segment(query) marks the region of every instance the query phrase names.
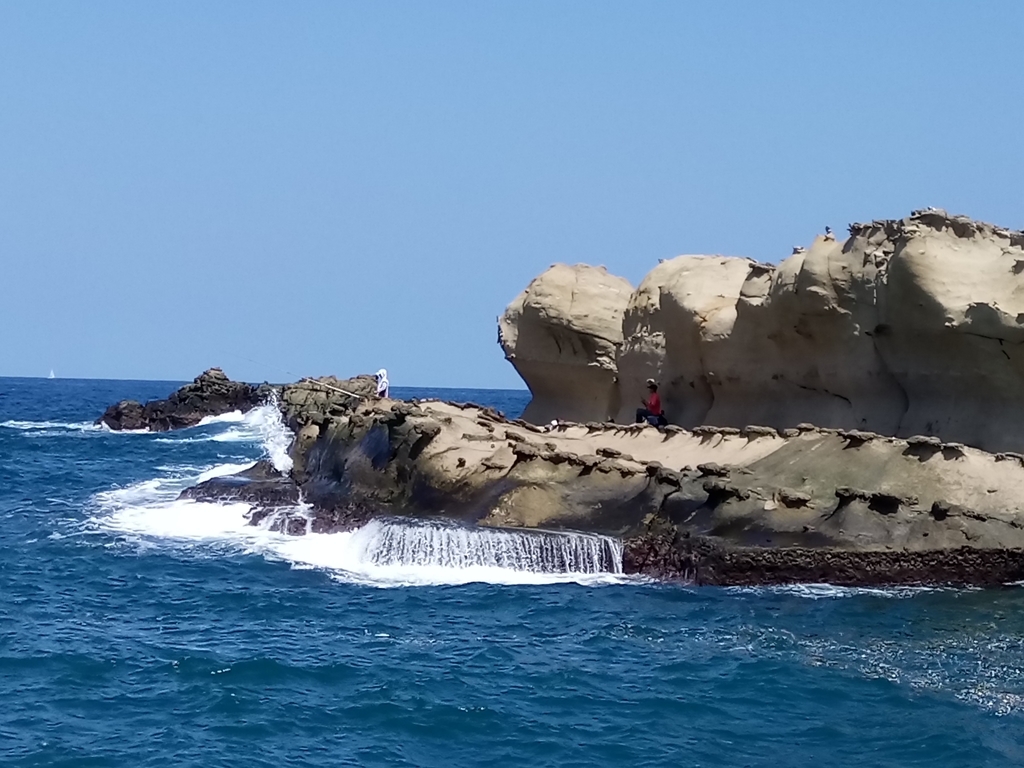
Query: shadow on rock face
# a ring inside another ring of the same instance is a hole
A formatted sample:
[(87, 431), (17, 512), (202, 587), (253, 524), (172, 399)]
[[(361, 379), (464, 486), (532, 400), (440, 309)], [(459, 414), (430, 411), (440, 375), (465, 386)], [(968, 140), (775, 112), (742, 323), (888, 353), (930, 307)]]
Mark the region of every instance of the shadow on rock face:
[(266, 384), (256, 386), (230, 380), (220, 368), (212, 368), (199, 375), (194, 381), (171, 394), (167, 399), (152, 401), (143, 405), (135, 401), (122, 401), (109, 407), (96, 422), (116, 431), (133, 430), (167, 431), (195, 426), (205, 418), (235, 411), (246, 412), (269, 400), (276, 388)]

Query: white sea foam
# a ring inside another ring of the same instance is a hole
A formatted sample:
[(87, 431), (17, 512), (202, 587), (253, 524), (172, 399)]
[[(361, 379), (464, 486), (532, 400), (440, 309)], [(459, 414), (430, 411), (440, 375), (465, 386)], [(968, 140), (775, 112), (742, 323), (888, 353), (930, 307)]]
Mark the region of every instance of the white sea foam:
[[(300, 519), (308, 513), (303, 507), (289, 509), (263, 520), (260, 526), (249, 525), (250, 506), (244, 503), (213, 503), (178, 498), (183, 488), (212, 478), (233, 474), (253, 466), (249, 463), (196, 467), (177, 465), (162, 467), (166, 475), (96, 494), (90, 529), (113, 534), (144, 549), (157, 546), (213, 556), (227, 548), (290, 563), (293, 567), (323, 569), (339, 580), (381, 586), (482, 583), (533, 584), (568, 582), (595, 584), (621, 582), (621, 547), (614, 540), (590, 535), (546, 534), (374, 520), (356, 531), (327, 534), (288, 535), (280, 532), (281, 514)], [(251, 412), (220, 436), (236, 430), (252, 441), (259, 435), (265, 454), (282, 470), (287, 467), (287, 433), (274, 406)]]
[(214, 416), (208, 416), (201, 419), (196, 426), (205, 426), (213, 424), (226, 423), (235, 423), (243, 421), (244, 415), (241, 411), (238, 410)]
[(148, 539), (150, 544), (162, 539), (169, 539), (181, 542), (209, 542), (222, 541), (242, 543), (246, 516), (250, 506), (246, 504), (223, 504), (176, 500), (162, 504), (129, 504), (114, 510), (104, 519), (97, 521), (102, 528), (140, 539)]
[(864, 596), (887, 598), (908, 598), (927, 592), (935, 591), (940, 588), (921, 586), (887, 587), (861, 587), (841, 586), (824, 583), (811, 583), (755, 587), (728, 587), (727, 591), (737, 594), (762, 594), (771, 593), (787, 595), (814, 600), (846, 598)]
[(103, 431), (103, 426), (95, 424), (91, 422), (64, 422), (42, 421), (8, 420), (0, 423), (0, 428), (5, 428), (23, 431), (53, 430), (74, 431), (80, 432), (85, 431)]

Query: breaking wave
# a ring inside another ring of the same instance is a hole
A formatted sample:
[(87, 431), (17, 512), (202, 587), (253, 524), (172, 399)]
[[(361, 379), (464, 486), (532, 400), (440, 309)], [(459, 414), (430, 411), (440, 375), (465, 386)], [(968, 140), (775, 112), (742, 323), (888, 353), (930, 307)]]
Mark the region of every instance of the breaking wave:
[[(250, 443), (262, 446), (265, 458), (269, 458), (278, 471), (288, 472), (292, 465), (288, 452), (292, 436), (283, 423), (277, 403), (271, 402), (251, 410), (244, 414), (237, 411), (213, 417), (207, 417), (194, 427), (170, 433), (163, 433), (153, 442), (168, 444), (212, 442), (223, 443)], [(208, 428), (221, 425), (229, 425), (222, 431), (214, 431)]]
[[(380, 586), (408, 586), (486, 582), (500, 584), (534, 584), (568, 582), (596, 584), (621, 581), (621, 546), (613, 539), (586, 534), (553, 533), (464, 528), (452, 525), (393, 520), (373, 520), (355, 531), (295, 536), (278, 532), (279, 522), (273, 514), (256, 526), (249, 525), (250, 506), (245, 503), (215, 503), (176, 498), (182, 489), (195, 482), (240, 471), (252, 465), (219, 465), (188, 477), (156, 478), (94, 496), (96, 511), (89, 524), (93, 530), (117, 534), (125, 541), (142, 549), (164, 546), (198, 556), (217, 556), (226, 550), (256, 554), (300, 568), (320, 568), (340, 580)], [(299, 506), (282, 512), (293, 518), (308, 512)]]
[[(487, 529), (392, 519), (372, 521), (355, 531), (297, 536), (281, 533), (281, 517), (309, 519), (308, 510), (301, 506), (274, 513), (255, 526), (249, 524), (251, 508), (247, 503), (218, 503), (178, 498), (183, 489), (210, 478), (237, 473), (254, 465), (250, 462), (197, 467), (174, 465), (160, 468), (164, 475), (95, 494), (88, 529), (113, 535), (139, 548), (168, 547), (197, 556), (217, 556), (227, 550), (255, 554), (299, 568), (319, 568), (342, 580), (381, 586), (448, 584), (483, 582), (507, 584), (568, 582), (599, 583), (622, 581), (621, 546), (616, 540), (596, 535)], [(190, 429), (155, 437), (155, 442), (173, 443), (209, 441), (251, 443), (283, 473), (292, 468), (288, 450), (292, 435), (282, 422), (277, 404), (271, 403), (244, 414), (225, 414)]]
[(227, 423), (236, 423), (244, 420), (244, 415), (241, 411), (238, 410), (214, 416), (208, 416), (203, 418), (196, 426), (207, 426), (212, 424)]

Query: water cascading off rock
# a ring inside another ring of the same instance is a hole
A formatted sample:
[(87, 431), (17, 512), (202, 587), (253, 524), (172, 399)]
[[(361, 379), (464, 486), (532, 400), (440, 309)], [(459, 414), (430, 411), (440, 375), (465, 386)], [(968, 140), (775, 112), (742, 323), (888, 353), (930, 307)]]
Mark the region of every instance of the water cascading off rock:
[(580, 533), (473, 528), (429, 522), (373, 520), (356, 533), (353, 543), (361, 548), (361, 560), (380, 566), (431, 566), (458, 569), (477, 567), (491, 567), (531, 573), (560, 573), (573, 574), (622, 573), (622, 547), (620, 542), (610, 537)]

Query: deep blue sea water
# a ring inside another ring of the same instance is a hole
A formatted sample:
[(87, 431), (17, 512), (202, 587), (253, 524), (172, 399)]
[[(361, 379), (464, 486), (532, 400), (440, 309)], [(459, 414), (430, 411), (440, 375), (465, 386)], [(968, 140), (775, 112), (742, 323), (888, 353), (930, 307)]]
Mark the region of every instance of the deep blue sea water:
[[(265, 411), (172, 434), (113, 434), (90, 427), (93, 419), (116, 399), (165, 397), (177, 382), (0, 379), (0, 763), (5, 766), (509, 766), (1014, 766), (1024, 764), (1024, 591), (1014, 587), (998, 590), (847, 590), (818, 585), (769, 590), (693, 588), (628, 580), (483, 573), (484, 581), (442, 570), (401, 573), (351, 571), (353, 534), (289, 538), (243, 526), (244, 508), (176, 502), (176, 492), (205, 474), (225, 472), (282, 449), (281, 429)], [(434, 395), (493, 404), (512, 415), (524, 404), (522, 392), (395, 391), (399, 395)]]

